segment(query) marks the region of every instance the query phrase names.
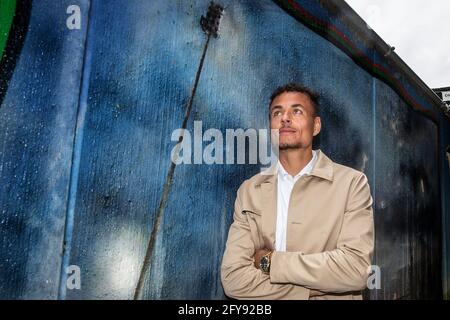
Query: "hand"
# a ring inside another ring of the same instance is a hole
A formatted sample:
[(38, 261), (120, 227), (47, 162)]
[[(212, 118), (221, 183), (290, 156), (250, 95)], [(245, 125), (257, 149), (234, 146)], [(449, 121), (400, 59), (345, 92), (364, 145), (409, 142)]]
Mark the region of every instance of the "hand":
[(256, 251), (253, 257), (254, 261), (254, 266), (258, 269), (260, 269), (260, 261), (262, 257), (271, 251), (272, 250), (266, 249), (261, 249)]

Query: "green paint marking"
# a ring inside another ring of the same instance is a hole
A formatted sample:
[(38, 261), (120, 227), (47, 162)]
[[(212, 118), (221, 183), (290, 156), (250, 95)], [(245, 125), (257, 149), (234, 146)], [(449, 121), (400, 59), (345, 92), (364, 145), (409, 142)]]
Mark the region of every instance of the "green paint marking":
[(0, 56), (2, 56), (6, 45), (9, 33), (12, 23), (15, 12), (16, 6), (16, 0), (1, 0), (0, 3)]

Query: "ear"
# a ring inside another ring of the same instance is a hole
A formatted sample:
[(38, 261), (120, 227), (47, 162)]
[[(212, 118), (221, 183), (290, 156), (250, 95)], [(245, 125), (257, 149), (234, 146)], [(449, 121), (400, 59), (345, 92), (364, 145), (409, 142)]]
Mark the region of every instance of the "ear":
[(314, 120), (314, 127), (313, 136), (317, 136), (320, 133), (321, 129), (321, 121), (320, 117), (315, 117)]

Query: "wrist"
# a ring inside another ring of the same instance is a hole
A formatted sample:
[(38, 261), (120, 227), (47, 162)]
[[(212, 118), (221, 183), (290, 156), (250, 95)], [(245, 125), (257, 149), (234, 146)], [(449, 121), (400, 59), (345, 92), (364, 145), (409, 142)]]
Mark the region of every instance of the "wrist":
[(270, 272), (271, 263), (273, 251), (269, 251), (261, 257), (259, 264), (260, 269), (264, 272), (264, 273), (269, 274)]

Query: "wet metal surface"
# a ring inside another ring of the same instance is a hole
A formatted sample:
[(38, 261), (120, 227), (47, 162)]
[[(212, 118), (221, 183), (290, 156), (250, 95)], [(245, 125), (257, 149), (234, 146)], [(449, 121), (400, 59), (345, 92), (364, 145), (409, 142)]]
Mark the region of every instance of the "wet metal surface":
[[(195, 121), (202, 121), (203, 132), (213, 127), (225, 134), (226, 129), (266, 129), (268, 125), (268, 99), (273, 88), (289, 81), (301, 82), (322, 94), (322, 131), (315, 145), (336, 161), (366, 172), (373, 194), (376, 225), (376, 251), (373, 263), (381, 267), (381, 289), (366, 291), (366, 298), (379, 299), (439, 298), (442, 294), (442, 277), (446, 281), (447, 255), (442, 255), (449, 234), (444, 233), (449, 207), (449, 167), (445, 147), (450, 144), (449, 122), (438, 117), (434, 120), (409, 106), (392, 88), (356, 63), (352, 58), (284, 10), (278, 1), (220, 1), (223, 10), (218, 28), (212, 30), (208, 49), (204, 50), (208, 35), (204, 33), (209, 1), (79, 1), (82, 17), (81, 30), (68, 30), (66, 24), (68, 1), (33, 1), (28, 32), (0, 108), (0, 298), (99, 299), (133, 299), (141, 270), (144, 274), (139, 296), (145, 299), (225, 299), (221, 285), (219, 271), (237, 189), (242, 181), (259, 172), (260, 165), (204, 164), (180, 164), (170, 173), (173, 131), (184, 126), (193, 135)], [(328, 14), (319, 0), (295, 1), (319, 18), (343, 28), (338, 16)], [(81, 289), (67, 289), (65, 269), (71, 265), (80, 266)], [(152, 230), (156, 230), (147, 267), (143, 266)], [(407, 87), (412, 96), (426, 106), (421, 93)], [(166, 202), (158, 226), (154, 229), (162, 199)], [(165, 199), (161, 196), (169, 175), (172, 179)], [(360, 52), (372, 56), (369, 46)], [(200, 64), (202, 73), (195, 84)], [(186, 117), (191, 98), (191, 109)]]

